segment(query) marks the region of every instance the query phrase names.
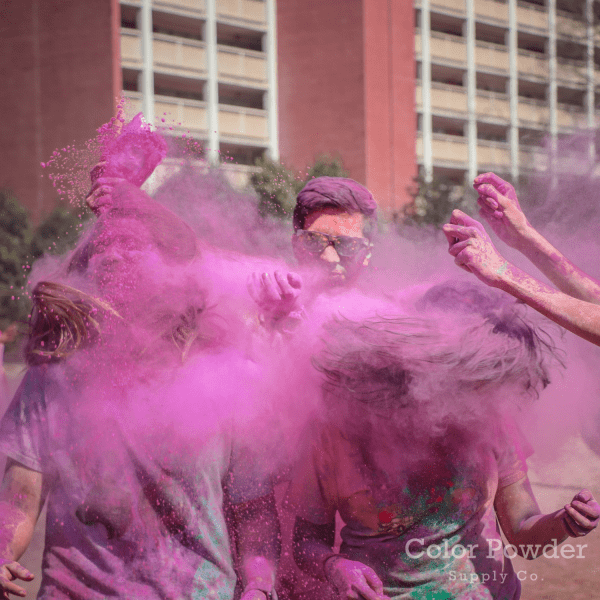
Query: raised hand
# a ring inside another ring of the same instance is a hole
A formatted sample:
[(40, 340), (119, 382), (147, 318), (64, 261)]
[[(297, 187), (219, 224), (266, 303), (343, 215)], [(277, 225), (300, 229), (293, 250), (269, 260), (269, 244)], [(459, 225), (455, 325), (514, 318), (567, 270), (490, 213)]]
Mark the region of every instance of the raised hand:
[(521, 246), (526, 232), (530, 226), (520, 206), (514, 187), (493, 173), (485, 173), (475, 178), (473, 186), (478, 193), (478, 203), (480, 207), (480, 214), (488, 223), (501, 240), (511, 247), (521, 250)]
[(335, 556), (325, 561), (325, 574), (328, 580), (334, 587), (342, 600), (383, 600), (387, 599), (383, 590), (383, 583), (373, 569), (362, 563), (357, 561), (352, 561), (340, 556)]
[(265, 317), (275, 321), (288, 316), (293, 312), (301, 309), (298, 300), (302, 287), (302, 279), (298, 274), (290, 272), (284, 275), (281, 271), (275, 271), (273, 276), (266, 272), (261, 274), (253, 273), (248, 279), (248, 289), (251, 296), (257, 304)]
[(474, 274), (486, 284), (493, 285), (498, 282), (508, 265), (504, 258), (499, 254), (481, 223), (470, 217), (460, 210), (454, 210), (450, 222), (442, 227), (449, 244), (449, 253), (455, 257), (455, 263), (465, 270)]
[(97, 216), (110, 208), (112, 204), (112, 195), (115, 186), (126, 181), (124, 179), (112, 177), (99, 177), (93, 180), (92, 186), (85, 199), (87, 205)]
[(17, 562), (0, 559), (0, 594), (3, 599), (8, 599), (10, 593), (22, 597), (26, 596), (26, 591), (21, 587), (15, 583), (12, 582), (17, 579), (25, 581), (30, 581), (34, 579), (34, 575)]
[(568, 532), (571, 537), (581, 537), (586, 535), (595, 529), (598, 525), (600, 521), (600, 506), (589, 490), (584, 489), (575, 496), (571, 502), (565, 506), (564, 522)]

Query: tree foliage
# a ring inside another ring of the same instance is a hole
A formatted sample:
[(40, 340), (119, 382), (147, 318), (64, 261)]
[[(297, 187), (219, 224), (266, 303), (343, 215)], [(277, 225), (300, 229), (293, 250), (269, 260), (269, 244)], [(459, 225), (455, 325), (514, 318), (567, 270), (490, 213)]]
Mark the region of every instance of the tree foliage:
[(28, 299), (24, 293), (24, 288), (30, 260), (30, 249), (32, 233), (27, 212), (12, 193), (8, 190), (0, 190), (0, 215), (2, 215), (0, 222), (0, 326), (2, 330), (13, 321), (21, 321), (25, 319), (29, 309)]
[(73, 246), (81, 231), (85, 220), (89, 217), (89, 213), (76, 213), (64, 207), (56, 207), (38, 227), (34, 227), (26, 210), (11, 191), (0, 189), (0, 330), (4, 330), (10, 323), (16, 322), (25, 324), (30, 310), (30, 301), (25, 289), (32, 262), (44, 254), (62, 254)]
[(438, 227), (448, 222), (454, 209), (459, 209), (468, 214), (473, 214), (476, 208), (475, 195), (472, 189), (443, 178), (434, 178), (428, 183), (423, 177), (419, 176), (415, 180), (415, 185), (412, 192), (413, 201), (404, 208), (404, 222), (409, 225), (428, 226), (434, 226)]
[(72, 248), (79, 237), (83, 228), (84, 222), (92, 215), (88, 210), (76, 212), (61, 206), (55, 208), (33, 233), (30, 247), (30, 251), (33, 259), (37, 259), (44, 254), (55, 254), (59, 255), (64, 253)]
[(348, 173), (344, 169), (341, 159), (330, 157), (326, 155), (320, 155), (306, 173), (302, 174), (287, 167), (283, 164), (264, 157), (257, 160), (256, 165), (261, 168), (251, 176), (251, 184), (259, 198), (259, 211), (263, 216), (270, 215), (282, 219), (291, 219), (298, 193), (310, 179), (322, 176), (347, 177)]

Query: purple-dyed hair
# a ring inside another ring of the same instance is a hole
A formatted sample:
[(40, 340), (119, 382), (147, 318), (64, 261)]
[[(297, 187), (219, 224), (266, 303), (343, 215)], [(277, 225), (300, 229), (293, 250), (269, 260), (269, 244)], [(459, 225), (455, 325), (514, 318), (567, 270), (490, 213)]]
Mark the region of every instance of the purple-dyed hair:
[(309, 181), (299, 193), (293, 215), (293, 225), (295, 230), (304, 229), (306, 217), (315, 211), (326, 208), (335, 208), (350, 213), (362, 213), (367, 219), (365, 230), (373, 229), (376, 221), (376, 213), (377, 205), (372, 195), (367, 188), (353, 180), (348, 178), (322, 176)]

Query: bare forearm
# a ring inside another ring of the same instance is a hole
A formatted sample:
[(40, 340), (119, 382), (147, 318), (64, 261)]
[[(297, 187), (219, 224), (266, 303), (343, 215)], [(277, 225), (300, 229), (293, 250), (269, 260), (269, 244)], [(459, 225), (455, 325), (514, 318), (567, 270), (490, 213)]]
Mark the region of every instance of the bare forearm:
[(244, 586), (252, 586), (257, 589), (270, 590), (274, 585), (277, 565), (280, 553), (280, 529), (274, 497), (271, 495), (235, 508), (236, 530), (240, 560), (240, 570)]
[(565, 541), (569, 536), (565, 526), (563, 517), (565, 511), (562, 509), (550, 514), (532, 516), (522, 523), (521, 528), (511, 536), (510, 543), (517, 547), (519, 554), (528, 558), (535, 558), (542, 555), (545, 546), (550, 545), (558, 545)]
[(5, 559), (18, 560), (27, 548), (31, 540), (34, 528), (42, 508), (47, 492), (42, 474), (29, 469), (9, 458), (7, 461), (5, 473), (0, 488), (0, 557)]
[(536, 279), (510, 264), (502, 275), (494, 285), (517, 298), (571, 332), (595, 344), (600, 346), (600, 305), (575, 298), (565, 293), (556, 290)]
[(600, 283), (577, 267), (531, 226), (528, 226), (522, 235), (522, 239), (518, 249), (563, 292), (575, 298), (589, 302), (600, 304)]
[(8, 502), (0, 500), (0, 558), (7, 560), (11, 560), (18, 561), (29, 545), (31, 541), (36, 520), (32, 520), (31, 516)]

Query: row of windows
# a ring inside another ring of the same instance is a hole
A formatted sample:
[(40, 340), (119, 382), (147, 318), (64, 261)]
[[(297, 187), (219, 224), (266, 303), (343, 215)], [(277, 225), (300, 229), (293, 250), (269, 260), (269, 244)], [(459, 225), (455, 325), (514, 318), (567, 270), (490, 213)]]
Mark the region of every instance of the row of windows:
[[(451, 118), (438, 115), (432, 115), (432, 133), (467, 138), (467, 124), (465, 120)], [(481, 121), (477, 121), (477, 139), (481, 141), (490, 141), (500, 143), (509, 143), (509, 138), (510, 130), (508, 125), (501, 125), (489, 123)], [(518, 134), (519, 144), (527, 146), (539, 146), (547, 136), (547, 130), (518, 127)], [(417, 114), (417, 131), (422, 132), (422, 114)]]
[[(466, 31), (466, 20), (437, 12), (430, 12), (430, 25), (431, 31), (464, 38)], [(493, 44), (508, 49), (508, 28), (492, 25), (488, 23), (475, 22), (475, 37), (476, 41)], [(556, 41), (556, 49), (557, 57), (569, 60), (585, 61), (587, 56), (587, 43), (585, 38), (579, 40), (573, 39), (560, 39), (561, 30), (557, 31), (559, 37)], [(523, 31), (517, 31), (517, 49), (548, 55), (549, 39), (547, 35), (539, 34)], [(595, 61), (600, 67), (600, 48), (595, 48)], [(416, 26), (421, 27), (421, 12), (416, 10)]]
[[(556, 10), (558, 14), (562, 14), (576, 20), (586, 21), (586, 0), (555, 0)], [(548, 0), (517, 0), (517, 5), (533, 7), (538, 10), (546, 11), (548, 7)], [(595, 25), (600, 21), (600, 1), (594, 0), (592, 6), (593, 17)], [(443, 5), (443, 0), (433, 0), (433, 4)], [(507, 4), (509, 0), (494, 0), (503, 4)]]
[[(582, 19), (585, 17), (586, 5), (586, 0), (556, 0), (556, 10), (562, 12), (567, 13), (573, 17)], [(518, 3), (524, 5), (533, 5), (544, 8), (548, 6), (548, 0), (518, 0)], [(600, 5), (596, 2), (594, 2), (594, 14), (600, 14)]]
[[(207, 101), (204, 81), (195, 79), (174, 76), (154, 72), (154, 94), (200, 101)], [(218, 100), (220, 104), (224, 104), (256, 109), (264, 109), (264, 91), (256, 90), (228, 84), (218, 83)], [(123, 69), (123, 90), (136, 92), (140, 91), (140, 71), (132, 69)]]
[[(454, 86), (466, 92), (466, 69), (461, 69), (435, 64), (431, 64), (431, 82)], [(547, 102), (550, 94), (550, 87), (547, 82), (541, 83), (520, 78), (517, 82), (518, 96), (524, 99), (542, 102)], [(507, 95), (509, 91), (509, 77), (486, 73), (477, 72), (475, 76), (477, 90)], [(587, 93), (585, 89), (557, 85), (557, 102), (575, 107), (585, 108), (585, 100)], [(420, 82), (422, 73), (421, 63), (417, 63), (417, 78)]]
[[(236, 144), (222, 141), (219, 142), (219, 157), (221, 162), (225, 164), (254, 166), (257, 160), (265, 154), (265, 148), (257, 146)], [(162, 135), (170, 139), (170, 158), (206, 158), (203, 145), (191, 144), (188, 138), (193, 137), (197, 139), (202, 139), (191, 134), (184, 138), (173, 135), (167, 131), (162, 131)]]
[[(203, 27), (205, 23), (201, 20), (161, 11), (152, 10), (152, 25), (154, 33), (161, 33), (200, 41), (204, 41)], [(217, 23), (217, 43), (239, 48), (259, 51), (263, 51), (263, 32), (234, 26), (222, 23)], [(131, 29), (138, 29), (138, 16), (139, 10), (134, 7), (121, 5), (121, 27)]]

